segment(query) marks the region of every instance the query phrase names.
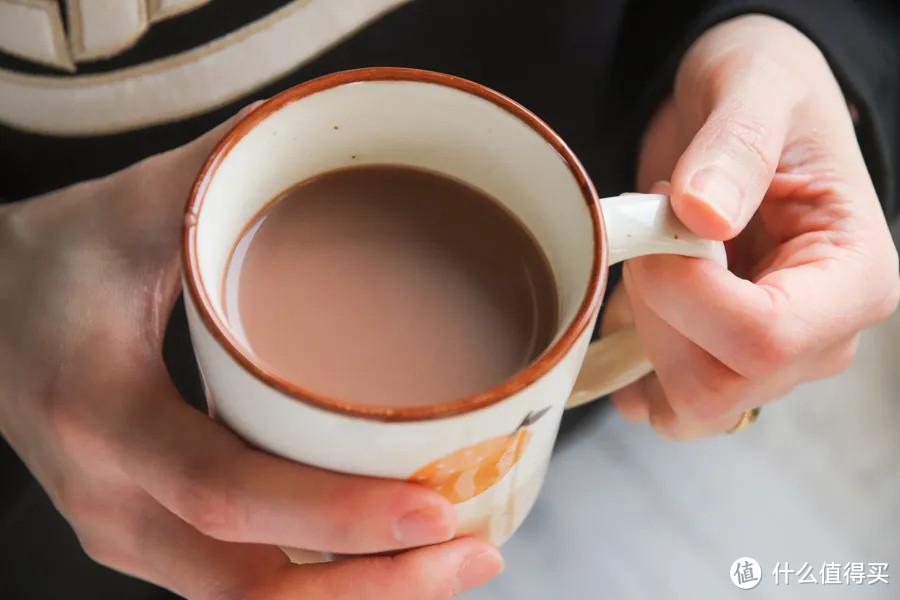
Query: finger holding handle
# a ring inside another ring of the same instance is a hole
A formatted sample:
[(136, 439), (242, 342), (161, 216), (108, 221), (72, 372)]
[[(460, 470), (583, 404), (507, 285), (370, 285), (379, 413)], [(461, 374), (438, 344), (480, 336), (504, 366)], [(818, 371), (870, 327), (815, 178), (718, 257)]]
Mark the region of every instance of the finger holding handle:
[[(624, 194), (620, 196), (600, 199), (607, 235), (609, 266), (632, 258), (654, 254), (671, 254), (711, 260), (725, 267), (727, 263), (724, 245), (720, 242), (700, 238), (679, 221), (671, 207), (668, 196), (663, 194)], [(603, 337), (591, 344), (567, 404), (567, 408), (575, 407), (610, 393), (635, 381), (652, 371), (652, 365), (642, 349), (634, 326), (630, 325)]]

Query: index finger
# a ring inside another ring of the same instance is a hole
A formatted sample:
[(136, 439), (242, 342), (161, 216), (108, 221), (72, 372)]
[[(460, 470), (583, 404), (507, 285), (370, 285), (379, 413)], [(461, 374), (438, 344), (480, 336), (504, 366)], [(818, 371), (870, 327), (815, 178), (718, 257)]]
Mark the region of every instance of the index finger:
[(140, 544), (124, 563), (112, 561), (112, 566), (125, 569), (193, 600), (301, 599), (306, 600), (446, 600), (484, 583), (502, 571), (503, 561), (499, 551), (484, 540), (467, 538), (406, 552), (392, 557), (359, 557), (338, 562), (303, 565), (291, 564), (283, 553), (276, 548), (261, 545), (228, 543), (206, 537), (157, 505), (155, 510), (149, 510), (138, 536)]
[(155, 499), (207, 535), (223, 540), (269, 544), (351, 554), (378, 552), (446, 541), (454, 535), (456, 525), (454, 507), (438, 493), (412, 483), (339, 474), (288, 461), (249, 447), (228, 430), (180, 401), (167, 380), (164, 386), (130, 413), (119, 434), (124, 469)]
[(645, 304), (676, 330), (742, 376), (752, 377), (773, 372), (813, 349), (826, 347), (889, 316), (896, 307), (898, 291), (897, 275), (886, 268), (887, 257), (858, 255), (855, 251), (832, 245), (824, 237), (796, 241), (793, 259), (754, 282), (742, 279), (720, 266), (707, 261), (665, 256), (650, 256), (630, 261), (630, 272)]

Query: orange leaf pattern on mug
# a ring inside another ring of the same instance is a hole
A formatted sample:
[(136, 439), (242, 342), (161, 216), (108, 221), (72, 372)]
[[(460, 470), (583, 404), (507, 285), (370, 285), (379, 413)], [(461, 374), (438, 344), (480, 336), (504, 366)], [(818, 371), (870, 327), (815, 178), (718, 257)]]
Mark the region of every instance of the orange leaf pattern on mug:
[(466, 501), (484, 492), (500, 480), (518, 461), (531, 437), (531, 433), (526, 429), (521, 429), (512, 434), (501, 436), (481, 442), (459, 450), (435, 461), (418, 470), (409, 480), (428, 486), (442, 495), (454, 504)]
[(464, 502), (484, 492), (505, 476), (519, 460), (532, 436), (527, 427), (534, 423), (548, 412), (551, 407), (546, 407), (541, 410), (529, 413), (512, 433), (483, 441), (456, 451), (424, 466), (411, 476), (409, 480), (426, 486), (441, 494), (454, 504)]

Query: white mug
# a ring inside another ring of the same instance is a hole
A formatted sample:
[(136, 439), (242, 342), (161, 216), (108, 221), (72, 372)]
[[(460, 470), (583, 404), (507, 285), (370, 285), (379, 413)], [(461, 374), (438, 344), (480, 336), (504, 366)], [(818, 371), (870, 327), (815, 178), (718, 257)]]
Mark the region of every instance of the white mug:
[[(605, 289), (609, 265), (643, 254), (668, 253), (725, 261), (722, 243), (699, 239), (675, 219), (666, 196), (634, 194), (600, 199), (583, 167), (568, 147), (544, 122), (515, 102), (478, 84), (444, 74), (397, 68), (371, 68), (329, 75), (294, 87), (265, 102), (238, 123), (213, 152), (197, 179), (186, 209), (184, 235), (184, 289), (191, 337), (214, 415), (251, 444), (288, 459), (344, 473), (412, 480), (434, 488), (455, 503), (460, 534), (477, 534), (500, 545), (517, 529), (531, 508), (543, 481), (563, 410), (628, 384), (652, 370), (631, 328), (589, 344)], [(492, 389), (476, 395), (439, 404), (413, 407), (366, 406), (347, 398), (329, 398), (264, 368), (227, 326), (220, 293), (229, 252), (244, 229), (265, 204), (301, 180), (338, 168), (362, 164), (410, 165), (442, 173), (476, 186), (501, 202), (531, 230), (549, 260), (559, 290), (559, 328), (548, 348), (528, 367)]]

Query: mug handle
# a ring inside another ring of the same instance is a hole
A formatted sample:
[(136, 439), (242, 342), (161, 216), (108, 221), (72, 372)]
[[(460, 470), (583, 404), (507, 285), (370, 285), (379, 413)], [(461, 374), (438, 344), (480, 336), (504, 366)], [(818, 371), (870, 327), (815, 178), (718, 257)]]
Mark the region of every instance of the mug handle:
[[(666, 195), (629, 193), (600, 200), (607, 233), (609, 266), (631, 258), (654, 254), (671, 254), (710, 259), (727, 267), (726, 253), (722, 242), (703, 239), (694, 234), (678, 220)], [(578, 406), (613, 392), (652, 372), (653, 368), (642, 348), (634, 325), (628, 325), (591, 343), (565, 408)]]

